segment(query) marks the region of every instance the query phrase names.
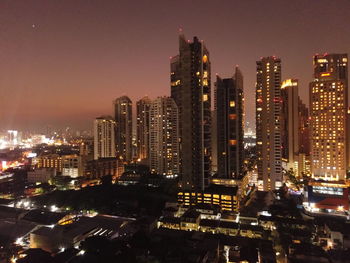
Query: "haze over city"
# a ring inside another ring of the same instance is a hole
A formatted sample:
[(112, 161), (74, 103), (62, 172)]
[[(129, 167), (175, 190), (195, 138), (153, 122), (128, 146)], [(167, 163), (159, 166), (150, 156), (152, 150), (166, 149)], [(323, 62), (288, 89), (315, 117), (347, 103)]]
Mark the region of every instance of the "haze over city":
[(39, 130), (46, 126), (91, 129), (93, 118), (113, 111), (112, 100), (121, 95), (128, 95), (134, 102), (146, 94), (153, 98), (162, 95), (169, 95), (170, 87), (170, 73), (169, 58), (178, 53), (178, 31), (181, 27), (188, 39), (195, 35), (204, 40), (211, 56), (213, 83), (217, 72), (221, 77), (229, 77), (233, 75), (235, 65), (239, 65), (243, 73), (247, 121), (255, 123), (255, 101), (256, 62), (262, 56), (276, 55), (282, 59), (282, 78), (299, 78), (300, 92), (302, 98), (308, 105), (308, 86), (312, 78), (312, 56), (316, 53), (332, 52), (350, 53), (350, 37), (348, 33), (350, 2), (346, 0), (332, 1), (181, 1), (70, 1), (66, 0), (60, 1), (0, 1), (0, 129), (10, 129)]

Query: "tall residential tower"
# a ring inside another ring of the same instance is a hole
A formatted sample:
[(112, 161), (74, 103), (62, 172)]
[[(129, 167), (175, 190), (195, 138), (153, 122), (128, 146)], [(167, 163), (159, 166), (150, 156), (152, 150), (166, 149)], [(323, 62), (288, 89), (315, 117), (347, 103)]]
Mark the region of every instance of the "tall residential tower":
[(149, 147), (150, 149), (149, 140), (150, 118), (150, 110), (151, 100), (146, 96), (139, 100), (136, 104), (136, 109), (137, 113), (136, 117), (137, 119), (136, 128), (137, 142), (136, 140), (137, 146), (137, 156), (138, 160), (142, 163), (147, 164), (149, 163)]
[(192, 42), (186, 40), (183, 34), (179, 35), (179, 54), (171, 59), (171, 96), (177, 104), (179, 112), (180, 142), (181, 176), (180, 187), (187, 190), (202, 190), (208, 185), (211, 168), (211, 136), (210, 132), (211, 122), (211, 77), (209, 53), (202, 41), (195, 37)]
[(116, 149), (118, 156), (123, 158), (124, 161), (129, 162), (132, 160), (132, 101), (127, 96), (123, 96), (118, 98), (114, 101), (115, 119), (116, 123)]
[(274, 189), (282, 184), (281, 142), (281, 59), (274, 57), (265, 57), (258, 61), (257, 62), (256, 102), (256, 120), (257, 152), (258, 160), (257, 164), (258, 168), (258, 179), (263, 181), (263, 186), (264, 190)]
[(164, 175), (171, 176), (179, 176), (179, 142), (178, 119), (178, 109), (176, 104), (172, 98), (166, 97), (159, 97), (150, 103), (150, 142), (149, 140), (150, 147), (150, 165), (151, 171)]
[(281, 124), (282, 157), (283, 162), (286, 163), (285, 168), (288, 170), (293, 169), (293, 171), (296, 176), (300, 176), (309, 174), (309, 139), (308, 128), (309, 119), (307, 107), (303, 103), (298, 92), (299, 88), (298, 79), (287, 79), (281, 83), (281, 105), (282, 109)]
[(94, 159), (96, 160), (100, 158), (116, 157), (115, 144), (115, 123), (114, 119), (110, 116), (102, 116), (95, 119), (94, 122)]
[(221, 178), (234, 179), (238, 179), (243, 176), (244, 160), (243, 115), (243, 77), (239, 69), (236, 67), (234, 76), (231, 78), (221, 79), (218, 75), (216, 80), (215, 101), (215, 106), (217, 126), (216, 125), (217, 133), (217, 149), (218, 171), (218, 176)]

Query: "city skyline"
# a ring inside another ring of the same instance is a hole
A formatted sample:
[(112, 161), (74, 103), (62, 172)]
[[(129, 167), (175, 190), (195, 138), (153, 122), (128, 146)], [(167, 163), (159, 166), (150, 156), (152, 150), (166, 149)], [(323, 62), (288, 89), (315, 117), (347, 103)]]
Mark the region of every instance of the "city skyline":
[[(292, 3), (282, 3), (271, 1), (262, 7), (257, 0), (249, 3), (239, 2), (223, 2), (219, 4), (202, 1), (203, 5), (197, 5), (195, 1), (188, 4), (188, 9), (193, 11), (180, 13), (182, 1), (175, 3), (156, 1), (151, 3), (141, 2), (122, 5), (108, 1), (101, 5), (94, 1), (88, 3), (80, 1), (75, 2), (63, 1), (56, 3), (45, 1), (29, 2), (12, 1), (0, 3), (0, 16), (2, 20), (0, 37), (2, 41), (0, 56), (2, 61), (0, 68), (2, 74), (0, 82), (1, 90), (0, 129), (36, 129), (50, 125), (57, 127), (71, 126), (75, 128), (91, 129), (91, 120), (103, 114), (113, 114), (112, 99), (127, 94), (133, 102), (147, 95), (152, 99), (164, 95), (169, 96), (169, 58), (177, 47), (178, 30), (181, 26), (188, 37), (196, 35), (201, 37), (211, 53), (212, 78), (217, 71), (220, 75), (229, 77), (235, 65), (239, 65), (245, 78), (246, 110), (247, 121), (254, 123), (255, 62), (262, 56), (276, 55), (283, 60), (283, 72), (282, 79), (299, 78), (300, 94), (303, 101), (308, 102), (308, 84), (312, 79), (312, 56), (316, 53), (348, 53), (350, 36), (342, 33), (349, 20), (346, 11), (350, 3), (346, 1), (307, 3), (296, 1)], [(203, 19), (200, 24), (194, 20), (204, 15), (216, 14), (219, 9), (221, 14), (220, 19)], [(135, 10), (134, 14), (128, 17), (123, 14), (125, 10)], [(264, 45), (258, 45), (263, 36)], [(276, 23), (282, 19), (284, 23)], [(264, 25), (263, 29), (256, 25)], [(230, 33), (234, 28), (235, 34)]]

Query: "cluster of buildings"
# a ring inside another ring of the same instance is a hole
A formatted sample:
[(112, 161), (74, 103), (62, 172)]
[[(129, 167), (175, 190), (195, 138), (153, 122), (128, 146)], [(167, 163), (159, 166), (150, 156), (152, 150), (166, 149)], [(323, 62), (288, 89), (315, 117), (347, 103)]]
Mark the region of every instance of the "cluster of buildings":
[[(288, 208), (281, 206), (274, 216), (259, 208), (252, 215), (247, 215), (257, 206), (264, 203), (277, 207), (279, 198), (271, 197), (276, 190), (303, 183), (303, 207), (307, 215), (323, 214), (348, 215), (349, 208), (349, 187), (347, 175), (350, 165), (350, 153), (348, 93), (348, 54), (331, 54), (315, 55), (313, 59), (314, 75), (309, 85), (310, 97), (309, 110), (299, 95), (299, 80), (294, 78), (282, 79), (282, 60), (276, 56), (262, 57), (256, 64), (256, 141), (244, 141), (244, 127), (245, 119), (243, 76), (241, 70), (236, 66), (231, 77), (226, 78), (216, 75), (213, 93), (212, 87), (210, 54), (203, 42), (196, 37), (190, 42), (181, 32), (179, 39), (179, 53), (170, 59), (170, 97), (142, 98), (136, 102), (136, 123), (133, 114), (133, 103), (129, 97), (123, 96), (113, 100), (114, 116), (100, 116), (93, 121), (93, 140), (80, 141), (78, 151), (63, 153), (42, 151), (38, 156), (32, 156), (30, 165), (36, 169), (30, 169), (27, 177), (28, 183), (46, 183), (59, 175), (72, 179), (83, 178), (93, 182), (109, 174), (120, 184), (138, 184), (144, 176), (148, 176), (147, 185), (161, 185), (150, 173), (160, 175), (164, 178), (179, 178), (178, 183), (177, 201), (173, 207), (166, 207), (161, 217), (153, 225), (154, 242), (161, 240), (175, 242), (177, 238), (200, 247), (211, 248), (198, 251), (203, 261), (225, 250), (226, 262), (241, 262), (248, 259), (250, 254), (257, 262), (275, 262), (279, 252), (274, 243), (276, 229), (280, 236), (285, 232), (292, 241), (288, 254), (290, 262), (299, 257), (311, 258), (316, 255), (321, 260), (326, 250), (350, 248), (349, 227), (346, 222), (319, 222), (297, 218)], [(53, 216), (24, 211), (21, 217), (14, 208), (10, 213), (15, 213), (14, 224), (21, 222), (27, 227), (23, 233), (32, 248), (39, 248), (55, 253), (63, 247), (79, 246), (81, 241), (91, 236), (102, 235), (112, 239), (134, 232), (132, 220), (103, 215), (95, 218), (57, 214), (53, 222), (39, 223), (30, 219), (30, 213), (36, 218)], [(9, 174), (0, 174), (0, 187), (16, 181)], [(317, 246), (305, 252), (299, 244), (306, 242)], [(245, 144), (257, 147), (254, 153), (246, 151)], [(10, 132), (11, 144), (16, 145), (16, 133)], [(254, 196), (264, 195), (265, 200), (258, 200), (254, 205)], [(256, 156), (256, 165), (249, 167), (248, 162)], [(253, 247), (255, 252), (247, 253), (249, 247)], [(290, 214), (281, 217), (280, 211)], [(0, 224), (7, 224), (7, 219)]]
[[(244, 164), (244, 144), (243, 140), (244, 114), (243, 75), (237, 67), (232, 78), (222, 78), (218, 76), (215, 85), (215, 94), (214, 113), (212, 109), (211, 69), (209, 52), (202, 41), (195, 37), (193, 42), (186, 40), (184, 35), (180, 33), (179, 42), (179, 53), (170, 59), (170, 97), (159, 97), (153, 100), (145, 97), (136, 102), (136, 139), (133, 141), (132, 124), (132, 102), (126, 95), (114, 100), (115, 116), (102, 116), (94, 120), (94, 156), (96, 160), (100, 158), (115, 157), (127, 163), (134, 162), (148, 165), (152, 172), (172, 178), (180, 176), (179, 185), (182, 190), (186, 191), (203, 192), (209, 185), (213, 174), (217, 172), (218, 178), (231, 180), (242, 179), (245, 173)], [(217, 155), (213, 155), (213, 147)], [(217, 136), (213, 137), (217, 130)]]
[(349, 167), (348, 110), (348, 61), (347, 54), (331, 54), (315, 55), (313, 60), (314, 70), (313, 79), (309, 86), (310, 94), (310, 110), (302, 101), (299, 95), (299, 79), (282, 79), (282, 60), (274, 56), (262, 57), (256, 64), (256, 146), (257, 168), (253, 173), (248, 173), (245, 163), (244, 138), (244, 105), (243, 76), (239, 68), (235, 68), (232, 78), (216, 76), (214, 95), (214, 111), (212, 111), (211, 68), (209, 52), (203, 42), (196, 37), (192, 41), (186, 40), (181, 31), (179, 38), (179, 53), (170, 59), (170, 74), (171, 96), (150, 100), (147, 96), (136, 102), (136, 139), (133, 144), (132, 123), (132, 102), (126, 95), (114, 100), (115, 112), (114, 118), (105, 116), (96, 119), (94, 123), (94, 158), (116, 157), (126, 162), (137, 161), (150, 166), (153, 172), (174, 177), (180, 176), (179, 184), (181, 191), (202, 192), (211, 184), (213, 176), (221, 180), (237, 180), (232, 184), (238, 186), (245, 176), (257, 173), (257, 178), (250, 177), (248, 182), (265, 191), (279, 188), (290, 179), (286, 176), (287, 170), (296, 178), (301, 179), (308, 177), (314, 180), (335, 181), (345, 185), (347, 171)]
[(281, 59), (274, 57), (262, 58), (257, 64), (256, 105), (256, 118), (258, 170), (258, 177), (261, 181), (264, 191), (280, 187), (288, 178), (284, 178), (283, 170), (293, 169), (294, 176), (301, 179), (307, 175), (311, 179), (305, 192), (305, 200), (304, 205), (307, 210), (313, 212), (343, 212), (348, 210), (348, 193), (347, 174), (349, 167), (349, 144), (348, 87), (348, 59), (347, 54), (316, 54), (313, 59), (314, 72), (312, 81), (309, 85), (310, 113), (300, 99), (298, 93), (298, 81), (294, 79), (281, 80)]

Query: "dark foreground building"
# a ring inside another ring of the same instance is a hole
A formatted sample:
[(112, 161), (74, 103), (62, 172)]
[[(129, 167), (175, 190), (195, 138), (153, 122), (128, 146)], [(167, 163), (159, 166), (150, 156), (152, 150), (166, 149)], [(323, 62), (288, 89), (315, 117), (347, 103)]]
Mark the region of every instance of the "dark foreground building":
[(215, 105), (217, 125), (217, 149), (218, 171), (218, 176), (221, 178), (239, 179), (243, 174), (244, 153), (243, 130), (243, 77), (239, 69), (236, 67), (234, 75), (232, 78), (223, 79), (218, 76), (217, 75), (215, 91)]

